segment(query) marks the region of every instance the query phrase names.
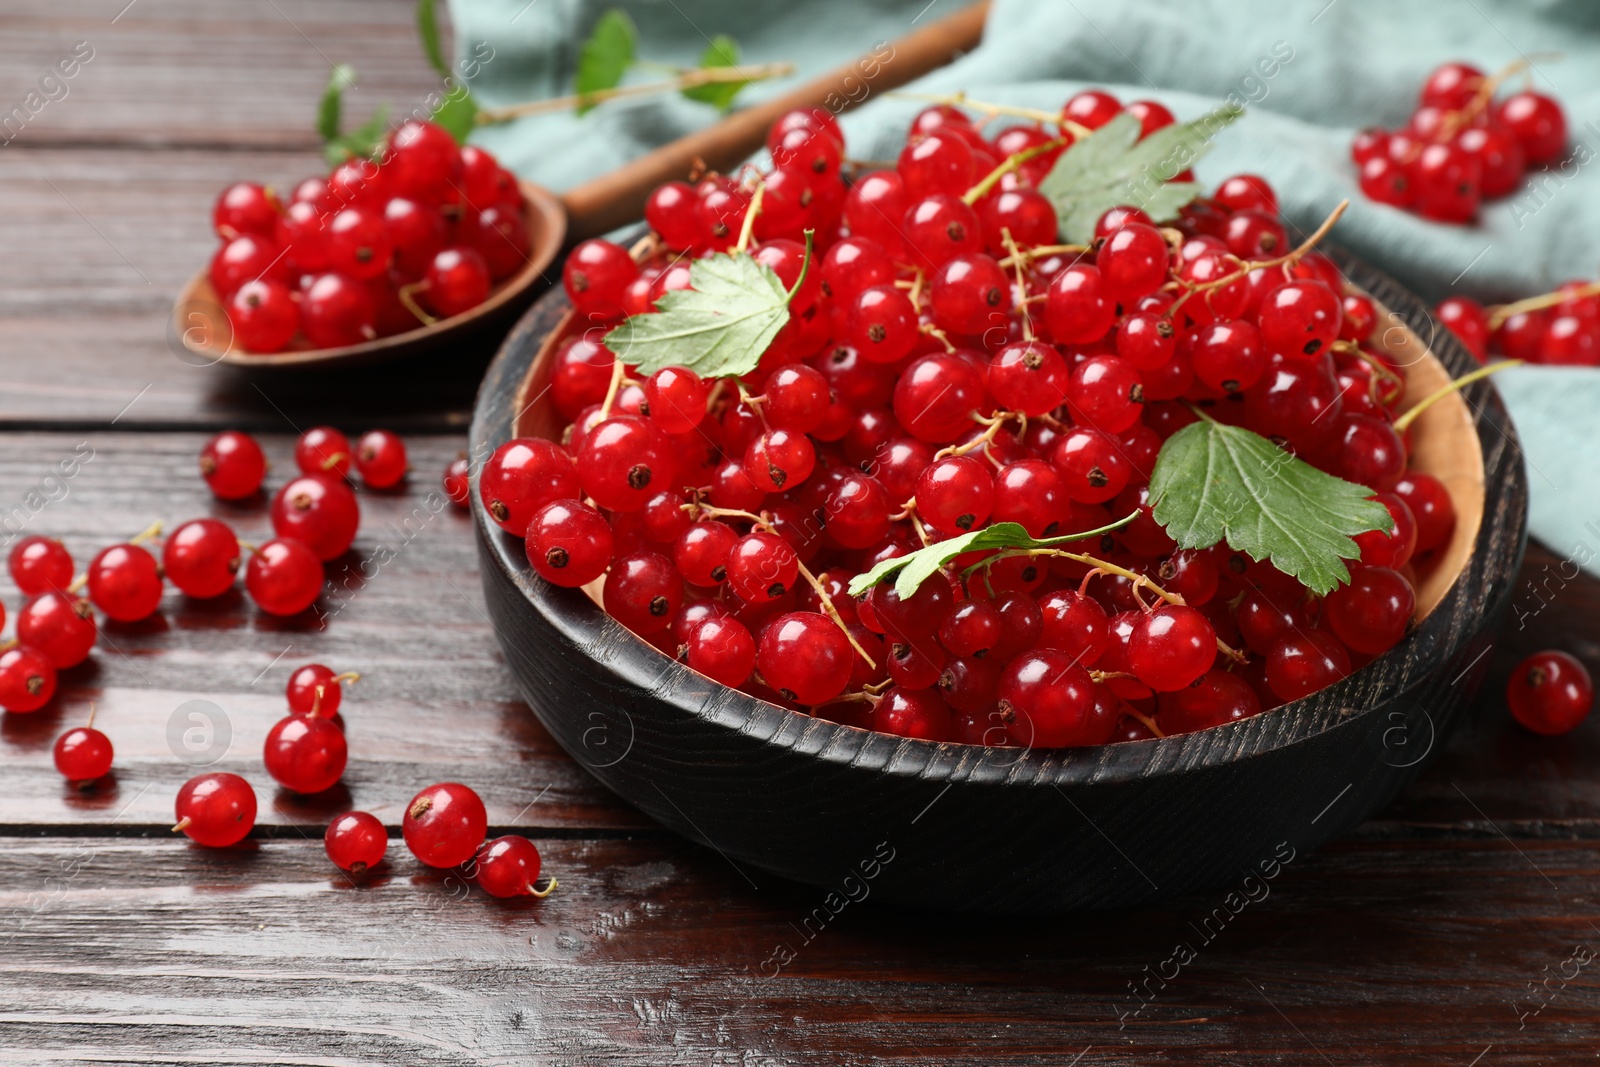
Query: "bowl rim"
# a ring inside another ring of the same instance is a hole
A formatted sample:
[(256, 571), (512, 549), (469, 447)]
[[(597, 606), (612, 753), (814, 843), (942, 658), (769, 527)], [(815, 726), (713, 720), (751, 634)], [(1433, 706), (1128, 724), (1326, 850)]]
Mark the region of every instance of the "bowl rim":
[[(1472, 411), (1486, 491), (1484, 510), (1465, 564), (1437, 606), (1396, 646), (1325, 689), (1241, 721), (1180, 735), (1065, 749), (1001, 748), (899, 737), (817, 718), (720, 685), (667, 655), (614, 620), (580, 590), (558, 588), (538, 578), (522, 557), (522, 540), (504, 532), (489, 518), (476, 489), (481, 461), (507, 439), (519, 413), (512, 410), (546, 333), (566, 306), (565, 293), (554, 289), (531, 308), (503, 344), (481, 387), (469, 435), (474, 464), (471, 506), (477, 531), (494, 564), (545, 622), (585, 655), (593, 667), (711, 726), (841, 766), (868, 766), (892, 776), (996, 784), (1022, 781), (1048, 787), (1104, 784), (1228, 766), (1300, 744), (1372, 714), (1440, 664), (1455, 659), (1473, 638), (1471, 629), (1453, 627), (1452, 609), (1492, 600), (1496, 562), (1509, 570), (1520, 557), (1527, 533), (1526, 472), (1514, 425), (1491, 379), (1480, 379), (1457, 394)], [(1328, 250), (1349, 279), (1419, 337), (1450, 374), (1459, 375), (1480, 365), (1448, 330), (1441, 329), (1424, 304), (1392, 278), (1339, 249)], [(1490, 467), (1497, 437), (1506, 447), (1500, 461)], [(1509, 523), (1517, 524), (1515, 537), (1502, 536)], [(1505, 500), (1517, 501), (1511, 509), (1493, 506)]]

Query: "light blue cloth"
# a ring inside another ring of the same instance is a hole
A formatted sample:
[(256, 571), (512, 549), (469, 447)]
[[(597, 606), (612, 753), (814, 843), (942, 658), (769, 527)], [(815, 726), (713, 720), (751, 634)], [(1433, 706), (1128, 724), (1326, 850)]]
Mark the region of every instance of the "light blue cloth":
[[(1408, 284), (1430, 301), (1457, 291), (1495, 302), (1543, 292), (1570, 278), (1594, 279), (1600, 266), (1600, 165), (1600, 85), (1600, 3), (1593, 0), (1311, 0), (1095, 0), (995, 0), (982, 46), (907, 91), (969, 93), (973, 98), (1053, 110), (1084, 85), (1103, 86), (1124, 99), (1159, 99), (1183, 119), (1197, 116), (1231, 95), (1250, 109), (1195, 169), (1207, 185), (1238, 171), (1259, 172), (1277, 188), (1285, 217), (1302, 230), (1313, 228), (1344, 197), (1353, 200), (1333, 239)], [(496, 52), (471, 85), (483, 104), (502, 105), (570, 92), (578, 45), (604, 8), (623, 6), (639, 25), (642, 58), (693, 66), (711, 36), (728, 32), (741, 43), (744, 62), (794, 61), (795, 77), (749, 87), (742, 101), (765, 98), (959, 8), (953, 0), (741, 0), (533, 0), (454, 0), (458, 51), (486, 41)], [(1402, 126), (1427, 73), (1440, 62), (1462, 58), (1490, 71), (1519, 58), (1531, 59), (1533, 84), (1563, 102), (1574, 148), (1563, 167), (1535, 175), (1509, 198), (1485, 205), (1477, 226), (1437, 225), (1361, 198), (1347, 153), (1351, 137), (1363, 125)], [(1532, 528), (1541, 541), (1600, 572), (1600, 370), (1523, 368), (1496, 376), (1524, 442), (1532, 491)], [(477, 139), (525, 176), (560, 189), (569, 186), (717, 117), (711, 108), (666, 95), (604, 105), (585, 116), (547, 115), (481, 131)], [(852, 158), (893, 159), (919, 102), (881, 97), (842, 117)]]

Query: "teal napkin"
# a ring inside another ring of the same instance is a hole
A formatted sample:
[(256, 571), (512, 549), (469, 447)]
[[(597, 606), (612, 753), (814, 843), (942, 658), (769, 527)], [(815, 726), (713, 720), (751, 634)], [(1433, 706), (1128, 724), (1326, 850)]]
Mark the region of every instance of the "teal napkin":
[[(1276, 187), (1287, 220), (1307, 232), (1347, 196), (1353, 201), (1334, 239), (1433, 301), (1453, 291), (1495, 302), (1543, 292), (1570, 278), (1594, 279), (1600, 266), (1600, 76), (1600, 4), (1585, 0), (1436, 0), (1408, 5), (1384, 0), (1189, 0), (995, 0), (981, 47), (907, 89), (935, 93), (964, 90), (977, 99), (1053, 110), (1084, 85), (1103, 86), (1124, 99), (1159, 99), (1185, 120), (1231, 97), (1249, 109), (1195, 169), (1208, 185), (1239, 171), (1259, 172)], [(495, 51), (471, 85), (483, 104), (503, 105), (570, 92), (579, 45), (603, 9), (621, 5), (639, 25), (642, 57), (664, 63), (693, 66), (711, 36), (728, 32), (741, 43), (744, 62), (794, 61), (796, 76), (748, 87), (741, 101), (760, 100), (958, 9), (953, 0), (817, 0), (811, 2), (648, 0), (454, 0), (458, 50), (465, 56), (481, 42)], [(1519, 58), (1530, 61), (1529, 80), (1565, 106), (1574, 150), (1565, 164), (1534, 175), (1512, 196), (1485, 206), (1475, 226), (1441, 226), (1361, 198), (1347, 153), (1352, 134), (1364, 125), (1402, 126), (1428, 71), (1443, 61), (1462, 58), (1490, 71)], [(1532, 532), (1552, 548), (1600, 574), (1600, 370), (1526, 367), (1495, 378), (1514, 415), (1529, 466)], [(717, 118), (709, 107), (666, 95), (604, 105), (585, 116), (539, 116), (480, 131), (476, 139), (524, 176), (559, 189), (570, 186)], [(851, 158), (893, 160), (920, 102), (883, 96), (842, 117)]]

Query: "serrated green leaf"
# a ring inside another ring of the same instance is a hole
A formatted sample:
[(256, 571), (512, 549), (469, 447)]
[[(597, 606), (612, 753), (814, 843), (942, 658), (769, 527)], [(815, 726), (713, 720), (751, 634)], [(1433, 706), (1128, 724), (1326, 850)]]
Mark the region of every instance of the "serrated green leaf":
[(355, 84), (356, 72), (354, 68), (344, 64), (336, 64), (333, 69), (319, 104), (316, 129), (325, 142), (333, 142), (341, 136), (342, 118), (342, 96), (344, 89)]
[(435, 0), (418, 0), (416, 11), (416, 19), (419, 36), (425, 54), (431, 66), (442, 76), (447, 78), (452, 75), (443, 55), (436, 11)]
[(1203, 419), (1174, 433), (1161, 448), (1149, 485), (1154, 518), (1182, 548), (1207, 548), (1222, 541), (1256, 560), (1267, 560), (1321, 596), (1350, 578), (1344, 560), (1360, 557), (1353, 535), (1372, 530), (1392, 531), (1392, 519), (1383, 503), (1371, 500), (1372, 490), (1322, 472), (1252, 431)]
[[(720, 82), (686, 88), (681, 91), (683, 96), (689, 99), (709, 104), (724, 112), (730, 109), (737, 94), (750, 82), (746, 78), (737, 81)], [(701, 59), (700, 69), (727, 68), (737, 66), (740, 56), (738, 43), (731, 36), (719, 35), (712, 40)]]
[(446, 94), (432, 114), (432, 120), (450, 133), (459, 144), (465, 144), (472, 131), (476, 128), (477, 104), (471, 93), (463, 86), (458, 86), (456, 90)]
[(931, 544), (909, 554), (880, 562), (868, 572), (854, 577), (847, 588), (850, 595), (858, 597), (893, 575), (896, 593), (903, 598), (910, 597), (923, 582), (959, 556), (974, 551), (1010, 548), (1032, 549), (1053, 547), (1108, 533), (1132, 521), (1139, 513), (1135, 512), (1121, 520), (1093, 530), (1040, 539), (1031, 537), (1022, 525), (1014, 522), (1002, 522)]
[(667, 366), (684, 366), (704, 377), (742, 375), (752, 370), (788, 319), (788, 292), (774, 270), (745, 253), (721, 253), (692, 261), (690, 268), (690, 288), (668, 291), (657, 303), (658, 312), (630, 316), (608, 334), (606, 344), (617, 357), (646, 376)]
[[(582, 45), (575, 83), (575, 93), (582, 95), (617, 87), (628, 69), (634, 63), (637, 32), (632, 20), (621, 9), (611, 9), (602, 14), (590, 36)], [(595, 105), (589, 104), (577, 107), (577, 114), (583, 114)]]
[(1095, 223), (1107, 209), (1124, 205), (1140, 207), (1158, 223), (1170, 220), (1201, 191), (1195, 183), (1170, 183), (1171, 178), (1187, 169), (1209, 150), (1213, 136), (1244, 113), (1241, 107), (1227, 103), (1196, 120), (1166, 126), (1139, 140), (1140, 125), (1137, 117), (1124, 112), (1062, 153), (1038, 189), (1055, 207), (1062, 236), (1068, 242), (1087, 243), (1093, 239)]

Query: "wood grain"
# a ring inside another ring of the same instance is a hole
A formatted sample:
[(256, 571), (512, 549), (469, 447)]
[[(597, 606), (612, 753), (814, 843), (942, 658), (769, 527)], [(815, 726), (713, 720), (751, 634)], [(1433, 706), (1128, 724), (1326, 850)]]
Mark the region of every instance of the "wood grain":
[[(743, 876), (714, 853), (675, 841), (540, 841), (546, 867), (562, 884), (545, 902), (496, 903), (451, 875), (419, 869), (393, 842), (385, 876), (357, 886), (331, 870), (315, 843), (279, 839), (221, 853), (136, 839), (0, 840), (0, 862), (8, 873), (0, 995), (0, 1048), (24, 1062), (622, 1065), (999, 1065), (1468, 1064), (1492, 1045), (1492, 1064), (1581, 1063), (1600, 1038), (1600, 991), (1591, 974), (1564, 962), (1600, 941), (1581, 908), (1600, 866), (1594, 843), (1353, 843), (1294, 860), (1232, 913), (1221, 895), (1186, 897), (1160, 912), (1114, 913), (1077, 919), (1007, 923), (892, 912), (867, 897), (826, 908), (822, 894)], [(1196, 954), (1181, 970), (1168, 963), (1180, 943)], [(1550, 979), (1542, 1010), (1528, 989)]]

